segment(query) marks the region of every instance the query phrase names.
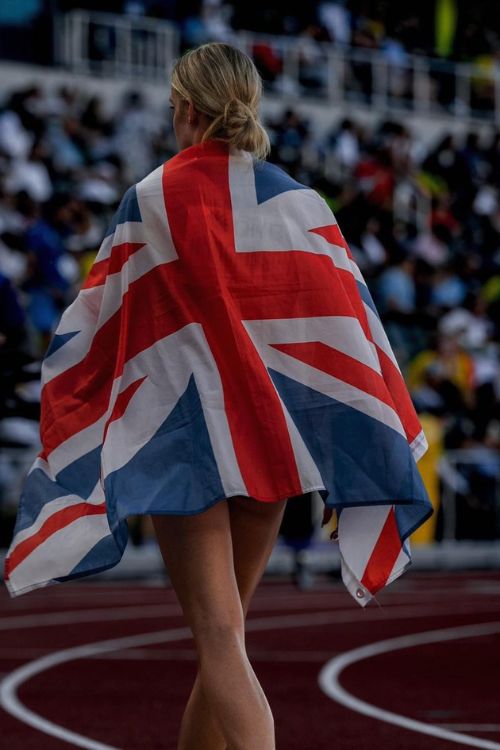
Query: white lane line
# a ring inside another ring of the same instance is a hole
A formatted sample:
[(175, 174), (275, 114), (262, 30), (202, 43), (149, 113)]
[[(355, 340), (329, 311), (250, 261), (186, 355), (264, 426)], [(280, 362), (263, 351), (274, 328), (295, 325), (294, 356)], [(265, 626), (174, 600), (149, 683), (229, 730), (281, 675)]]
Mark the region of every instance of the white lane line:
[[(51, 722), (23, 705), (17, 695), (18, 688), (33, 676), (71, 660), (87, 658), (121, 649), (131, 648), (181, 640), (190, 637), (189, 628), (177, 628), (169, 630), (110, 639), (61, 650), (34, 660), (12, 671), (0, 683), (0, 707), (23, 722), (42, 732), (54, 736), (90, 750), (117, 750)], [(364, 610), (361, 619), (358, 611), (349, 610), (335, 611), (249, 619), (246, 625), (247, 631), (261, 631), (279, 628), (313, 627), (329, 624), (376, 621), (381, 621), (379, 610)], [(111, 611), (95, 610), (92, 615), (110, 615), (109, 619), (134, 619), (145, 616), (146, 607), (129, 607)], [(421, 617), (442, 616), (443, 612), (436, 612), (434, 607), (428, 612), (419, 606), (414, 607), (402, 607), (396, 612), (392, 612), (388, 620)], [(39, 616), (25, 616), (23, 627), (39, 627)], [(71, 614), (73, 618), (72, 622), (78, 622), (85, 612), (78, 611), (73, 613), (61, 613), (67, 616)], [(148, 609), (155, 610), (153, 616), (157, 616), (156, 610), (160, 609), (164, 612), (166, 606)], [(454, 614), (447, 609), (447, 615)], [(7, 618), (8, 621), (21, 618)]]
[[(98, 660), (106, 660), (171, 661), (197, 661), (198, 655), (195, 649), (141, 649), (137, 648), (97, 655), (91, 658)], [(251, 661), (282, 662), (321, 662), (332, 656), (332, 651), (280, 651), (276, 650), (262, 651), (255, 650), (250, 647), (246, 650)]]
[(155, 600), (168, 598), (175, 602), (174, 597), (167, 588), (163, 592), (150, 590), (139, 592), (115, 591), (101, 591), (77, 593), (72, 591), (64, 595), (55, 595), (43, 588), (44, 595), (43, 599), (38, 593), (32, 593), (32, 597), (18, 597), (11, 599), (4, 597), (4, 605), (14, 612), (21, 611), (27, 609), (47, 608), (47, 606), (61, 606), (71, 602), (77, 605), (85, 606), (87, 602), (95, 603), (103, 599), (107, 603), (116, 602), (126, 604), (132, 604), (142, 600), (146, 603), (159, 603)]
[(407, 716), (391, 712), (357, 698), (342, 687), (339, 680), (341, 673), (349, 666), (377, 655), (420, 645), (500, 633), (500, 621), (484, 623), (433, 630), (380, 641), (342, 653), (327, 662), (321, 671), (318, 679), (320, 687), (326, 695), (344, 706), (367, 716), (417, 732), (471, 747), (483, 748), (485, 750), (500, 750), (500, 743), (471, 736), (413, 719)]
[[(34, 618), (37, 618), (37, 624), (41, 627), (74, 623), (74, 617), (79, 618), (84, 611), (88, 622), (121, 619), (116, 615), (101, 615), (110, 608), (83, 609), (84, 603), (80, 600), (72, 604), (83, 608), (37, 613), (36, 611), (20, 614), (19, 610), (1, 613), (0, 622), (0, 630), (32, 627)], [(284, 608), (288, 610), (299, 609), (321, 608), (327, 604), (331, 610), (345, 611), (345, 600), (332, 603), (331, 598), (326, 602), (327, 593), (323, 594), (316, 594), (304, 596), (300, 594), (280, 597), (276, 600), (267, 597), (257, 598), (252, 602), (250, 613), (263, 610), (269, 611)], [(139, 614), (144, 613), (144, 617), (156, 617), (182, 615), (180, 607), (174, 602), (141, 603), (136, 599), (133, 604), (113, 602), (107, 601), (117, 608), (117, 612), (126, 613), (135, 609)], [(390, 615), (394, 608), (415, 605), (421, 596), (428, 605), (434, 599), (423, 592), (417, 596), (408, 596), (403, 600), (394, 601), (395, 597), (381, 603), (379, 610), (382, 615)], [(479, 603), (483, 612), (486, 602), (479, 602), (467, 602), (461, 606), (474, 607), (476, 612)], [(500, 600), (488, 602), (488, 611), (496, 610), (500, 611)], [(446, 605), (441, 594), (436, 602), (444, 608)], [(51, 604), (45, 600), (44, 609), (50, 608)], [(456, 604), (456, 592), (453, 596), (453, 603)]]
[[(0, 682), (0, 707), (19, 720), (40, 731), (88, 750), (117, 750), (117, 748), (99, 742), (49, 721), (42, 716), (27, 708), (20, 700), (17, 693), (20, 686), (36, 675), (62, 664), (78, 659), (90, 658), (113, 651), (167, 642), (180, 641), (191, 637), (190, 629), (185, 627), (105, 640), (54, 652), (32, 661), (14, 670)], [(277, 628), (291, 628), (336, 622), (338, 613), (324, 612), (312, 616), (298, 615), (253, 619), (247, 622), (247, 630), (258, 631)]]
[[(0, 618), (0, 631), (24, 629), (35, 627), (45, 627), (78, 623), (157, 618), (183, 615), (178, 604), (145, 605), (139, 605), (127, 607), (122, 606), (111, 609), (99, 608), (92, 610), (75, 610), (53, 613), (30, 614)], [(420, 605), (400, 603), (380, 608), (373, 607), (369, 610), (337, 609), (330, 610), (331, 616), (339, 622), (357, 622), (376, 621), (385, 622), (395, 619), (403, 619), (407, 617), (428, 617), (448, 615), (497, 613), (500, 609), (500, 601), (479, 603), (470, 602), (466, 603), (454, 602), (456, 606), (452, 609), (443, 601), (440, 606), (432, 604), (426, 609)], [(305, 614), (311, 617), (311, 612)]]
[[(110, 639), (56, 651), (27, 663), (9, 673), (0, 683), (0, 707), (21, 721), (38, 730), (72, 743), (78, 747), (83, 747), (89, 750), (118, 750), (110, 746), (104, 745), (52, 722), (24, 706), (18, 698), (17, 691), (22, 684), (36, 675), (61, 664), (78, 659), (88, 658), (118, 650), (181, 640), (190, 637), (189, 628), (177, 628), (162, 631)], [(247, 621), (245, 630), (254, 632), (280, 628), (310, 627), (351, 622), (359, 622), (359, 612), (351, 609), (343, 612), (325, 612), (256, 618)], [(430, 616), (419, 606), (394, 613), (392, 619)], [(379, 610), (364, 610), (362, 621), (380, 620)], [(135, 612), (128, 612), (131, 619), (139, 615)], [(37, 618), (33, 618), (32, 626), (37, 627)]]
[(101, 743), (65, 728), (48, 720), (24, 706), (18, 698), (17, 692), (20, 685), (37, 674), (69, 661), (86, 658), (118, 649), (182, 640), (192, 636), (188, 627), (174, 629), (118, 638), (96, 642), (54, 652), (25, 664), (12, 672), (0, 682), (0, 705), (5, 711), (33, 728), (79, 747), (89, 750), (118, 750), (112, 746)]
[(182, 611), (178, 605), (159, 605), (137, 606), (127, 607), (116, 607), (112, 609), (76, 610), (54, 613), (47, 613), (13, 616), (0, 619), (0, 630), (15, 630), (34, 627), (40, 627), (80, 623), (114, 621), (123, 619), (156, 618), (175, 616), (182, 616)]
[(493, 732), (500, 732), (500, 724), (474, 723), (462, 723), (464, 724), (456, 723), (439, 723), (439, 726), (443, 728), (453, 729), (457, 731), (470, 731)]

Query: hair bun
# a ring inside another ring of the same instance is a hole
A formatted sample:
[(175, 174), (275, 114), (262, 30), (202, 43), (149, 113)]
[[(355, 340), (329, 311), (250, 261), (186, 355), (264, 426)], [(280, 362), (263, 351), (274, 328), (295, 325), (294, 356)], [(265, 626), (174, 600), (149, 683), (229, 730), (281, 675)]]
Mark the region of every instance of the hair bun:
[(225, 105), (222, 118), (222, 122), (224, 129), (228, 132), (235, 132), (244, 128), (252, 121), (256, 119), (256, 115), (249, 105), (236, 98), (232, 98)]

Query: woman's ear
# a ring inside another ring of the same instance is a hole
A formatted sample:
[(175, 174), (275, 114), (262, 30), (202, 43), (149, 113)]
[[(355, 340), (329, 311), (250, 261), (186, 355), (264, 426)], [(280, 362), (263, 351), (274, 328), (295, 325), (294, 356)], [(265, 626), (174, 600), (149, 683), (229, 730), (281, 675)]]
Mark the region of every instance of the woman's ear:
[(187, 117), (188, 124), (195, 126), (199, 123), (199, 118), (198, 113), (193, 104), (192, 101), (188, 100)]

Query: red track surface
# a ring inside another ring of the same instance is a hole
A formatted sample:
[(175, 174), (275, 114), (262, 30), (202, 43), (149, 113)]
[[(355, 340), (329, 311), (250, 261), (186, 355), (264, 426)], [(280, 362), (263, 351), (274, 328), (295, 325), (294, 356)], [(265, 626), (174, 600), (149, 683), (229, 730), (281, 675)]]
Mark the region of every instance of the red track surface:
[[(500, 748), (500, 723), (498, 677), (500, 670), (500, 574), (488, 572), (471, 574), (422, 574), (410, 572), (380, 596), (381, 607), (358, 608), (340, 585), (322, 583), (309, 592), (299, 592), (284, 582), (265, 582), (257, 592), (248, 622), (258, 621), (248, 635), (248, 651), (274, 711), (279, 750), (434, 750), (460, 747), (454, 742), (422, 734), (356, 713), (329, 698), (319, 688), (318, 675), (324, 663), (341, 652), (384, 639), (436, 629), (499, 621), (497, 633), (416, 646), (375, 656), (351, 665), (341, 674), (340, 683), (351, 694), (371, 704), (436, 726), (440, 724), (470, 737), (483, 738)], [(175, 750), (175, 735), (195, 671), (195, 655), (191, 641), (186, 639), (124, 649), (61, 664), (34, 675), (20, 686), (19, 698), (25, 706), (53, 723), (120, 750)], [(100, 582), (57, 585), (10, 601), (5, 590), (0, 591), (0, 673), (3, 678), (21, 665), (54, 651), (98, 641), (183, 627), (183, 621), (170, 588)], [(0, 747), (12, 750), (55, 750), (74, 745), (34, 729), (0, 710)]]

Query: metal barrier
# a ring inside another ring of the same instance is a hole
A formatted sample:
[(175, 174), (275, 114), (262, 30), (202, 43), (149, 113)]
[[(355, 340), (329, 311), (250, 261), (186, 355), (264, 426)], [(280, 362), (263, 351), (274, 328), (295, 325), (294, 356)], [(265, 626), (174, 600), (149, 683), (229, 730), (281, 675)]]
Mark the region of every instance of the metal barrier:
[[(441, 459), (438, 468), (442, 488), (441, 497), (443, 516), (443, 539), (455, 539), (462, 536), (462, 527), (467, 528), (468, 521), (466, 512), (460, 510), (459, 503), (461, 499), (469, 505), (471, 512), (482, 518), (484, 530), (492, 538), (500, 538), (500, 454), (498, 450), (480, 446), (476, 448), (448, 450)], [(463, 538), (474, 538), (474, 529), (466, 529), (470, 535)], [(478, 533), (482, 530), (478, 528)]]
[(298, 95), (320, 99), (339, 104), (352, 103), (376, 108), (378, 112), (426, 115), (433, 114), (500, 123), (500, 71), (494, 62), (460, 63), (414, 55), (402, 52), (396, 61), (382, 50), (365, 50), (354, 48), (339, 47), (332, 43), (318, 42), (303, 36), (292, 38), (258, 34), (242, 31), (235, 34), (235, 42), (256, 61), (268, 89), (279, 95), (287, 96)]
[[(296, 37), (276, 36), (240, 31), (234, 33), (232, 42), (253, 58), (262, 75), (266, 89), (274, 95), (289, 101), (297, 96), (338, 104), (354, 104), (376, 108), (379, 113), (453, 116), (475, 121), (500, 123), (500, 70), (492, 61), (481, 59), (474, 63), (459, 63), (409, 54), (402, 51), (396, 59), (389, 52), (337, 46), (333, 43), (319, 42), (304, 35)], [(76, 72), (117, 77), (135, 78), (151, 82), (164, 82), (180, 49), (179, 31), (175, 25), (161, 20), (76, 10), (56, 17), (56, 63)]]
[(56, 63), (76, 73), (138, 79), (150, 82), (165, 82), (170, 74), (170, 66), (179, 53), (179, 35), (176, 27), (168, 22), (149, 18), (134, 18), (126, 16), (77, 10), (57, 16), (55, 20), (55, 46), (54, 55)]

